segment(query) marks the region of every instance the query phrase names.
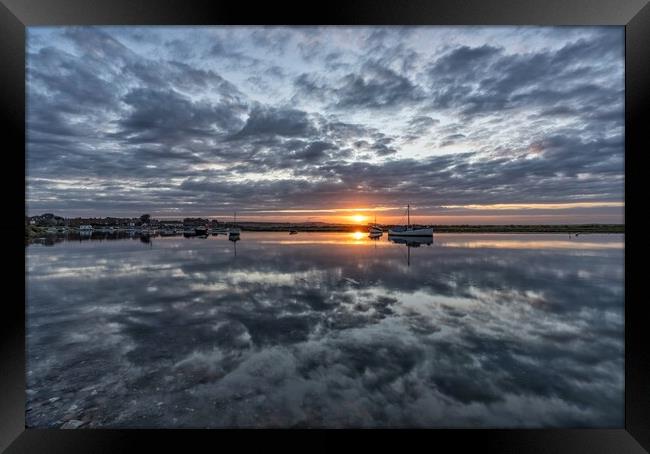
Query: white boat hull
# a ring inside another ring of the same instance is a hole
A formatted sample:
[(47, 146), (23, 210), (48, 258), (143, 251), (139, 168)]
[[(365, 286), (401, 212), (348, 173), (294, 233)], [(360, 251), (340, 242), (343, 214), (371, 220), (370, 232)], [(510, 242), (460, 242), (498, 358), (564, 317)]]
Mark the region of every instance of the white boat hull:
[(394, 236), (433, 236), (433, 228), (421, 228), (419, 229), (400, 230), (395, 230), (389, 229), (388, 234)]

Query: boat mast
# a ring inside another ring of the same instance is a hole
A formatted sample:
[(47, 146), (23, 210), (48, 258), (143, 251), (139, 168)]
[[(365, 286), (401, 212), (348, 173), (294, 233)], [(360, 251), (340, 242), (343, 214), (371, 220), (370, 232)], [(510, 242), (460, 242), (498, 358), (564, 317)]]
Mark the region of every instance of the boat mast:
[(410, 229), (410, 204), (408, 204), (407, 207), (407, 212), (408, 226)]

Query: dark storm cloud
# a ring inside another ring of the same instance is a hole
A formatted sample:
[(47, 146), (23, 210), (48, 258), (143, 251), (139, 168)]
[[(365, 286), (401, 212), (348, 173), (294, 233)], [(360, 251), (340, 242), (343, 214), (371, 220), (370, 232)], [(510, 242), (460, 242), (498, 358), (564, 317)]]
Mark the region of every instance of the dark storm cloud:
[[(90, 209), (95, 198), (101, 210), (121, 209), (201, 207), (212, 211), (230, 198), (252, 209), (333, 208), (362, 199), (372, 204), (401, 205), (406, 197), (417, 204), (439, 210), (442, 205), (622, 200), (623, 157), (622, 36), (616, 29), (592, 29), (584, 36), (567, 34), (560, 46), (540, 46), (524, 53), (491, 41), (487, 45), (449, 44), (427, 57), (417, 35), (423, 30), (394, 28), (342, 32), (345, 40), (357, 35), (362, 54), (334, 44), (332, 29), (233, 29), (217, 33), (176, 29), (169, 36), (142, 32), (143, 36), (113, 28), (77, 28), (54, 30), (51, 40), (36, 34), (28, 48), (27, 81), (28, 188), (30, 209)], [(207, 188), (218, 188), (225, 197), (214, 198)], [(186, 54), (190, 41), (195, 51)]]
[(163, 143), (185, 143), (197, 138), (209, 138), (232, 130), (241, 125), (241, 121), (238, 115), (242, 112), (243, 106), (220, 105), (208, 102), (194, 102), (175, 91), (164, 91), (145, 88), (140, 88), (129, 92), (124, 96), (122, 101), (132, 108), (123, 120), (119, 121), (120, 135), (132, 143), (152, 142)]
[(212, 95), (219, 95), (221, 100), (236, 103), (242, 103), (244, 96), (235, 85), (227, 81), (218, 74), (211, 70), (205, 70), (194, 68), (185, 63), (172, 61), (161, 63), (134, 61), (124, 68), (137, 78), (144, 86), (158, 88), (167, 87), (181, 91), (210, 93)]
[(341, 108), (353, 108), (358, 107), (379, 108), (392, 107), (398, 105), (409, 104), (419, 100), (420, 96), (416, 86), (404, 76), (375, 62), (367, 62), (361, 69), (360, 74), (349, 74), (342, 78), (338, 87), (333, 91), (337, 98), (336, 107)]
[(327, 142), (317, 141), (311, 143), (295, 156), (309, 161), (316, 162), (320, 160), (326, 156), (325, 151), (329, 150), (334, 148), (333, 144)]
[(117, 100), (117, 94), (114, 89), (92, 66), (72, 55), (54, 48), (48, 47), (40, 50), (35, 54), (27, 55), (30, 62), (39, 64), (28, 67), (28, 80), (47, 89), (49, 97), (56, 99), (58, 108), (65, 113), (78, 113), (80, 107), (99, 108), (103, 109), (108, 108)]
[[(228, 173), (213, 172), (188, 178), (179, 186), (180, 191), (157, 191), (149, 189), (155, 196), (155, 205), (164, 206), (179, 198), (188, 203), (214, 210), (222, 203), (233, 200), (251, 210), (263, 210), (276, 206), (287, 208), (311, 208), (317, 206), (334, 206), (347, 197), (354, 198), (362, 186), (368, 203), (401, 205), (404, 193), (409, 193), (410, 201), (422, 209), (429, 207), (440, 213), (442, 205), (463, 205), (470, 200), (476, 204), (503, 203), (504, 198), (512, 203), (567, 202), (567, 194), (578, 193), (602, 200), (620, 201), (621, 181), (614, 177), (620, 173), (623, 163), (622, 158), (612, 151), (620, 144), (605, 141), (584, 143), (563, 137), (555, 137), (539, 145), (542, 155), (538, 158), (502, 159), (480, 160), (476, 154), (470, 153), (433, 157), (426, 160), (396, 160), (381, 164), (361, 163), (344, 164), (339, 159), (331, 160), (340, 153), (329, 143), (298, 141), (267, 143), (264, 148), (272, 147), (266, 152), (257, 151), (254, 157), (232, 168), (231, 172), (252, 172), (261, 174), (278, 169), (302, 168), (302, 176), (311, 176), (314, 180), (226, 181)], [(116, 207), (139, 203), (144, 208), (139, 191), (114, 202)], [(152, 176), (169, 171), (164, 168), (147, 173)], [(108, 172), (113, 166), (107, 157), (105, 167)], [(69, 197), (74, 200), (74, 191), (69, 190)], [(602, 177), (610, 174), (614, 175), (612, 179)], [(34, 183), (34, 191), (42, 185)], [(492, 191), (495, 187), (499, 188), (498, 194)], [(573, 201), (583, 201), (582, 197), (578, 197)], [(579, 180), (577, 174), (585, 174)], [(128, 162), (119, 165), (127, 166)]]
[(315, 134), (315, 130), (306, 112), (293, 109), (274, 109), (257, 106), (252, 109), (248, 118), (243, 128), (232, 136), (231, 139), (238, 139), (261, 136), (273, 135), (289, 137), (303, 137)]
[(294, 100), (298, 97), (305, 97), (315, 98), (320, 101), (325, 101), (326, 99), (328, 88), (323, 82), (319, 81), (316, 75), (307, 73), (303, 73), (294, 78), (293, 82), (296, 93)]
[(611, 110), (611, 102), (622, 102), (622, 85), (598, 84), (590, 82), (607, 75), (619, 63), (621, 58), (620, 37), (617, 33), (603, 33), (591, 39), (581, 39), (570, 43), (559, 49), (517, 54), (506, 54), (502, 48), (486, 45), (478, 47), (462, 46), (452, 50), (435, 61), (428, 69), (435, 106), (458, 109), (465, 115), (484, 114), (524, 106), (545, 106), (549, 108), (576, 107), (580, 109), (608, 106)]
[(421, 100), (423, 94), (420, 88), (403, 75), (378, 62), (369, 60), (365, 62), (358, 72), (347, 74), (334, 83), (326, 84), (319, 83), (316, 75), (303, 73), (293, 81), (300, 95), (310, 96), (320, 100), (326, 100), (329, 104), (338, 109), (352, 109), (357, 108), (380, 109), (397, 107), (412, 104)]

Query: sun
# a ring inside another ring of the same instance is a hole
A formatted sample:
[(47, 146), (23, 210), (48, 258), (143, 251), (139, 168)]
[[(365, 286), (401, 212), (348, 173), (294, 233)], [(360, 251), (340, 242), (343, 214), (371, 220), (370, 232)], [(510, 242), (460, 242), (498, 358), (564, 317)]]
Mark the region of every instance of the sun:
[(365, 221), (366, 220), (366, 216), (360, 214), (356, 214), (356, 215), (351, 216), (351, 218), (354, 222), (359, 223), (361, 223)]

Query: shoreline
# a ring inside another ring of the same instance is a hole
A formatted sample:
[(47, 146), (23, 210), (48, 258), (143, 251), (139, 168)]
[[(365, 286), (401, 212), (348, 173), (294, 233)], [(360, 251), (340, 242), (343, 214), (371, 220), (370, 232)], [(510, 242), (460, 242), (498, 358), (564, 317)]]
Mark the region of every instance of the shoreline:
[[(439, 233), (530, 233), (534, 234), (547, 233), (582, 234), (625, 234), (625, 225), (589, 224), (587, 225), (436, 225), (432, 225), (434, 234)], [(282, 232), (287, 233), (291, 231), (301, 232), (346, 233), (363, 232), (367, 231), (367, 226), (343, 225), (328, 225), (310, 226), (288, 225), (247, 225), (243, 223), (238, 226), (242, 232)], [(29, 239), (50, 236), (79, 235), (79, 230), (71, 229), (67, 232), (47, 232), (47, 228), (30, 226), (25, 232), (25, 237)], [(94, 231), (92, 235), (105, 235), (109, 236), (124, 235), (127, 231), (117, 230), (112, 233)], [(388, 233), (388, 229), (394, 226), (384, 226), (384, 233)]]
[[(580, 234), (595, 233), (625, 233), (625, 224), (579, 224), (565, 225), (559, 224), (557, 225), (414, 225), (418, 227), (432, 227), (434, 233), (576, 233)], [(338, 224), (313, 226), (297, 225), (247, 225), (243, 223), (239, 225), (242, 231), (279, 232), (288, 232), (292, 230), (299, 232), (356, 232), (368, 230), (368, 226), (348, 225), (336, 225)], [(393, 225), (380, 226), (387, 234), (389, 228), (396, 227)]]

